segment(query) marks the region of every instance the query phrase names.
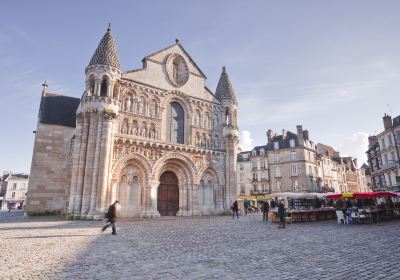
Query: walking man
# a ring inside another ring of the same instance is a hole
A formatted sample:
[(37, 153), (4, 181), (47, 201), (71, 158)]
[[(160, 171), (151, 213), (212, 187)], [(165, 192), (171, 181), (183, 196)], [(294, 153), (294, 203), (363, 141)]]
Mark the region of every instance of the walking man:
[(279, 227), (277, 228), (285, 228), (285, 207), (282, 199), (278, 204), (278, 213), (279, 223)]
[(249, 214), (248, 213), (249, 203), (246, 199), (244, 202), (244, 205), (245, 215)]
[(116, 229), (115, 222), (116, 222), (119, 215), (120, 205), (118, 200), (117, 200), (112, 204), (110, 205), (108, 211), (106, 215), (107, 221), (107, 222), (102, 229), (102, 231), (104, 231), (110, 226), (112, 226), (112, 234), (115, 235), (116, 233)]
[(238, 203), (239, 202), (235, 201), (232, 206), (231, 208), (232, 210), (233, 220), (235, 216), (236, 213), (237, 218), (239, 218), (239, 214), (238, 211), (239, 211), (238, 207)]
[(267, 201), (265, 201), (262, 206), (263, 218), (263, 222), (268, 222), (268, 221), (269, 205)]

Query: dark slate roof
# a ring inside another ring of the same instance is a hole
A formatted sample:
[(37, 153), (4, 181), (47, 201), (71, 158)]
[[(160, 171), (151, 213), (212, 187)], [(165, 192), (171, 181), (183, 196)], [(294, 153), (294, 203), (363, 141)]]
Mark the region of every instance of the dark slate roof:
[(78, 107), (80, 102), (79, 98), (70, 97), (66, 96), (45, 93), (42, 97), (39, 114), (39, 119), (40, 123), (46, 124), (63, 125), (61, 126), (76, 127), (76, 111)]
[(10, 178), (13, 179), (19, 178), (22, 179), (27, 179), (29, 178), (29, 174), (23, 173), (19, 173), (15, 174), (12, 174)]
[(278, 142), (279, 144), (279, 149), (288, 148), (290, 148), (290, 140), (293, 139), (295, 140), (295, 147), (298, 147), (299, 145), (298, 137), (297, 134), (287, 131), (286, 136), (287, 137), (283, 138), (283, 135), (277, 135), (272, 137), (271, 141), (268, 142), (266, 146), (266, 150), (271, 151), (269, 150), (274, 150), (274, 142)]
[(332, 157), (337, 155), (338, 153), (334, 148), (328, 145), (320, 143), (318, 143), (319, 147), (323, 149), (325, 151), (325, 155), (331, 156)]
[(393, 121), (393, 127), (396, 127), (400, 125), (400, 116), (398, 116), (394, 118)]
[(111, 30), (110, 26), (104, 35), (97, 48), (94, 54), (89, 63), (89, 67), (91, 65), (105, 65), (114, 67), (118, 69), (120, 69), (119, 57), (117, 51), (115, 42), (112, 36)]
[(234, 93), (233, 88), (229, 79), (225, 66), (224, 66), (218, 83), (215, 94), (216, 98), (221, 101), (222, 100), (231, 100), (235, 102), (236, 102), (236, 98)]
[[(244, 151), (246, 152), (242, 152), (238, 153), (237, 158), (237, 162), (239, 162), (250, 161), (251, 151)], [(247, 156), (246, 157), (246, 158), (243, 157)]]

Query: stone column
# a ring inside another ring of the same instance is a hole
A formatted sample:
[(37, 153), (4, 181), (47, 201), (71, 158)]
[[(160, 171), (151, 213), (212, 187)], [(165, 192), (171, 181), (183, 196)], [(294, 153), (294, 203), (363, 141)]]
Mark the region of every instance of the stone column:
[(75, 200), (74, 207), (74, 215), (80, 217), (81, 213), (82, 192), (83, 188), (84, 176), (85, 172), (85, 168), (87, 149), (87, 143), (89, 131), (89, 117), (85, 113), (84, 117), (82, 134), (82, 138), (80, 150), (77, 179), (77, 183)]
[(83, 117), (82, 113), (79, 113), (76, 117), (76, 133), (74, 145), (74, 149), (72, 169), (71, 183), (70, 192), (69, 202), (68, 213), (72, 214), (74, 210), (76, 195), (77, 187), (78, 165), (79, 163), (80, 149), (82, 141), (83, 121)]
[(94, 94), (92, 95), (96, 96), (100, 96), (101, 85), (102, 81), (101, 79), (96, 79), (95, 81)]
[(111, 81), (110, 80), (108, 85), (107, 92), (107, 97), (111, 98), (112, 97), (114, 85), (115, 83)]
[(99, 195), (97, 199), (96, 206), (96, 214), (101, 215), (105, 210), (107, 206), (106, 203), (106, 198), (108, 186), (108, 176), (109, 158), (111, 146), (112, 121), (112, 117), (109, 113), (104, 113), (102, 134), (101, 141), (100, 159), (99, 170), (99, 183), (100, 189), (98, 193)]
[(192, 206), (192, 215), (197, 216), (200, 214), (199, 211), (198, 194), (199, 184), (193, 184), (192, 191), (191, 190)]
[(83, 186), (82, 199), (81, 215), (87, 215), (89, 211), (91, 194), (92, 183), (94, 167), (94, 158), (96, 141), (97, 125), (97, 117), (96, 113), (90, 113), (90, 122), (88, 139), (87, 146), (87, 151), (85, 169), (84, 182)]
[(88, 214), (88, 218), (93, 218), (95, 213), (95, 209), (98, 189), (98, 172), (99, 166), (100, 148), (101, 142), (102, 126), (103, 124), (101, 116), (98, 116), (97, 130), (96, 137), (96, 142), (94, 159), (92, 184), (90, 202), (90, 209)]
[(144, 196), (144, 205), (142, 205), (142, 210), (140, 214), (141, 219), (142, 218), (153, 218), (160, 217), (160, 215), (157, 209), (157, 193), (158, 187), (160, 183), (159, 181), (149, 181), (148, 184), (143, 187)]
[(179, 212), (178, 210), (177, 216), (188, 216), (188, 186), (186, 182), (185, 182), (181, 184), (180, 183), (179, 190)]

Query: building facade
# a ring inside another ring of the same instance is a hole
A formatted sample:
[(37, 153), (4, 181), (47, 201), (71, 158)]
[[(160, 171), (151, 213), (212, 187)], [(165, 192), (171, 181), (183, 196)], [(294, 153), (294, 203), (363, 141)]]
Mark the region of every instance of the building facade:
[(383, 118), (384, 130), (376, 136), (369, 136), (369, 146), (367, 152), (368, 160), (371, 170), (371, 181), (373, 190), (400, 191), (400, 149), (399, 151), (400, 143), (400, 115), (393, 119), (390, 115), (385, 114)]
[(237, 165), (238, 174), (238, 194), (244, 195), (263, 194), (283, 192), (335, 192), (340, 193), (368, 191), (366, 183), (365, 171), (357, 167), (357, 160), (349, 157), (340, 157), (340, 153), (330, 146), (321, 143), (315, 144), (310, 140), (308, 130), (303, 130), (303, 126), (299, 125), (295, 134), (289, 131), (283, 130), (281, 135), (276, 135), (269, 129), (267, 133), (268, 141), (266, 145), (255, 147), (252, 151), (242, 152), (238, 155)]
[(62, 207), (56, 208), (57, 202), (47, 196), (53, 182), (44, 182), (43, 173), (54, 167), (51, 159), (47, 158), (47, 166), (41, 166), (36, 157), (46, 157), (46, 146), (51, 150), (52, 139), (45, 139), (55, 135), (49, 131), (58, 129), (39, 122), (38, 126), (45, 126), (46, 130), (41, 135), (38, 130), (36, 135), (27, 212), (53, 210), (67, 213), (71, 217), (87, 219), (100, 218), (113, 201), (120, 200), (122, 217), (144, 217), (149, 218), (170, 215), (183, 216), (217, 214), (228, 208), (236, 198), (236, 165), (238, 137), (237, 116), (237, 101), (225, 67), (222, 71), (215, 94), (206, 87), (206, 77), (182, 46), (178, 40), (173, 45), (147, 56), (143, 60), (143, 68), (124, 72), (120, 68), (119, 59), (110, 27), (109, 27), (85, 70), (86, 88), (74, 113), (75, 127), (64, 129), (58, 134), (70, 141), (59, 140), (66, 149), (56, 154), (65, 156), (64, 170), (60, 171), (63, 183), (52, 190), (63, 195)]
[(1, 210), (6, 210), (10, 208), (13, 209), (23, 209), (26, 201), (26, 197), (28, 190), (29, 174), (20, 173), (4, 172), (3, 175), (2, 185), (5, 190), (4, 197), (3, 201), (1, 205)]
[(238, 190), (238, 194), (241, 195), (250, 195), (254, 194), (254, 189), (252, 183), (252, 178), (248, 177), (252, 174), (252, 171), (251, 152), (247, 151), (248, 152), (242, 152), (238, 153), (237, 162), (237, 174)]

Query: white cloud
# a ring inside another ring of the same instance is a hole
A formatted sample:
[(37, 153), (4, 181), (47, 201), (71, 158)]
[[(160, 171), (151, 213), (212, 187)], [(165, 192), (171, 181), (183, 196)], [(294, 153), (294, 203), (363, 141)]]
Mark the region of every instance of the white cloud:
[(357, 132), (348, 137), (343, 140), (340, 148), (341, 156), (349, 156), (356, 157), (358, 160), (359, 168), (363, 163), (367, 162), (367, 159), (366, 152), (368, 148), (368, 138), (369, 134), (365, 132)]
[(253, 147), (253, 140), (251, 137), (250, 131), (244, 130), (242, 130), (239, 137), (239, 146), (242, 150), (243, 151), (247, 151), (252, 149)]

